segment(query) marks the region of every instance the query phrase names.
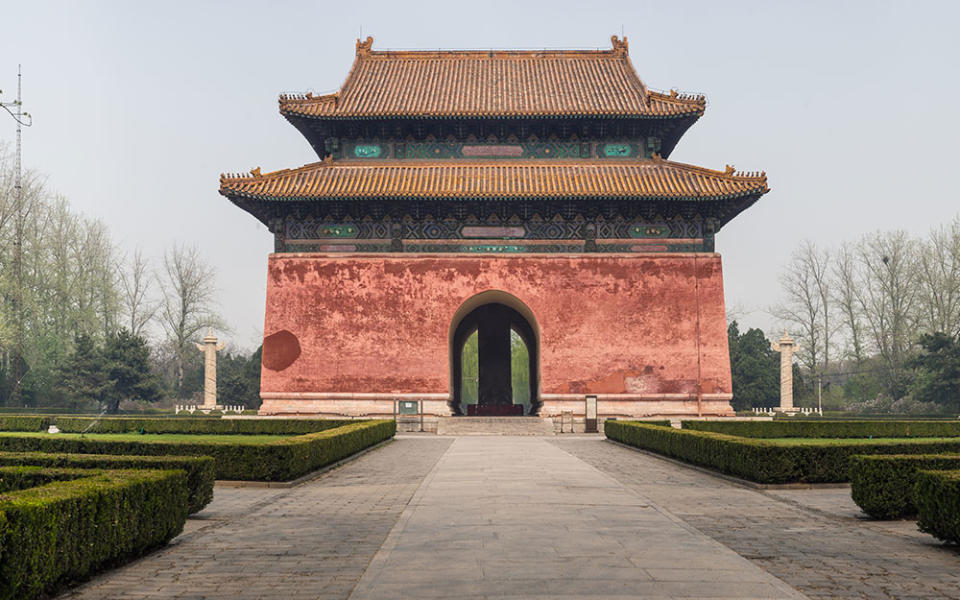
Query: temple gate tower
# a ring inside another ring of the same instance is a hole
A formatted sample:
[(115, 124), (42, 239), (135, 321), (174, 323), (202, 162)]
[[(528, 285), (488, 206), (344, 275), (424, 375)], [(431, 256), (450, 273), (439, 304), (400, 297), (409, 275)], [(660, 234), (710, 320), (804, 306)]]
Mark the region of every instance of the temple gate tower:
[[(221, 176), (219, 192), (267, 226), (276, 241), (269, 261), (261, 392), (264, 414), (310, 413), (325, 416), (390, 416), (396, 400), (421, 400), (428, 415), (584, 414), (585, 398), (595, 396), (598, 418), (661, 415), (730, 415), (731, 383), (720, 256), (713, 250), (716, 233), (769, 190), (765, 174), (702, 168), (668, 160), (683, 133), (705, 113), (705, 97), (652, 91), (638, 78), (629, 58), (627, 40), (613, 36), (611, 50), (477, 51), (374, 51), (371, 38), (357, 42), (355, 61), (340, 91), (329, 95), (282, 95), (279, 112), (304, 135), (320, 160), (296, 169)], [(467, 373), (463, 348), (476, 343), (477, 370)], [(510, 378), (521, 368), (529, 386), (519, 391)], [(510, 347), (523, 342), (526, 363), (519, 365)]]

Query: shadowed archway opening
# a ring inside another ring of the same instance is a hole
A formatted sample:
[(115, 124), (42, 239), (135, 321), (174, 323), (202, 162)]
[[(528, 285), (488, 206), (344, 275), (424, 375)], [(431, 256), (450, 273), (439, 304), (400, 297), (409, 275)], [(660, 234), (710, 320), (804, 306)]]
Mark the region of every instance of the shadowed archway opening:
[[(532, 320), (532, 313), (515, 298), (501, 292), (484, 292), (461, 307), (451, 335), (452, 391), (451, 407), (455, 415), (504, 416), (537, 414), (540, 405), (538, 396), (539, 382), (538, 369), (539, 357), (538, 332)], [(522, 308), (527, 315), (522, 314), (517, 308)]]

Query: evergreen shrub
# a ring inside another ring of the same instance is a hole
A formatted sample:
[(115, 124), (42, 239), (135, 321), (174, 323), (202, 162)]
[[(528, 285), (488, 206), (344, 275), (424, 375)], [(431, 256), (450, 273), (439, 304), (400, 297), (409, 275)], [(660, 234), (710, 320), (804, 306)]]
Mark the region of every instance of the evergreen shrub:
[(87, 417), (57, 417), (54, 424), (63, 432), (80, 433), (127, 433), (140, 432), (150, 434), (233, 434), (256, 435), (299, 435), (331, 429), (355, 422), (354, 420), (315, 419), (223, 419), (218, 417), (160, 418), (114, 417), (96, 419)]
[(260, 443), (239, 443), (199, 441), (195, 442), (146, 439), (135, 441), (49, 436), (0, 436), (0, 451), (163, 456), (212, 456), (215, 460), (215, 478), (223, 480), (288, 481), (299, 477), (392, 437), (396, 427), (394, 420), (353, 421), (346, 425), (332, 429)]
[(45, 416), (25, 415), (4, 415), (0, 417), (0, 431), (40, 431), (48, 429), (50, 422), (50, 418)]
[(960, 421), (826, 421), (808, 420), (786, 421), (782, 420), (768, 421), (717, 421), (685, 420), (681, 422), (683, 429), (712, 432), (751, 438), (896, 438), (927, 437), (931, 438), (960, 437)]
[(212, 500), (215, 476), (215, 460), (208, 456), (150, 456), (95, 454), (53, 454), (38, 452), (0, 452), (0, 466), (31, 466), (53, 468), (84, 469), (153, 469), (169, 470), (176, 469), (185, 471), (187, 475), (188, 499), (188, 513), (192, 514), (201, 510)]
[(922, 471), (918, 474), (914, 492), (914, 497), (918, 512), (918, 528), (944, 541), (960, 544), (960, 470), (949, 471)]
[(853, 501), (867, 514), (877, 519), (894, 519), (915, 515), (916, 511), (913, 494), (918, 472), (922, 470), (937, 469), (960, 469), (960, 454), (950, 454), (924, 455), (892, 455), (854, 456), (850, 458), (849, 471)]
[(819, 483), (848, 481), (848, 459), (855, 455), (890, 454), (927, 454), (960, 453), (960, 440), (910, 440), (870, 443), (829, 443), (796, 445), (710, 432), (668, 428), (625, 421), (606, 421), (605, 432), (608, 438), (759, 483), (781, 483), (798, 482)]
[(187, 489), (185, 472), (178, 470), (49, 470), (50, 476), (70, 478), (3, 494), (0, 498), (0, 600), (34, 598), (51, 593), (65, 583), (86, 578), (101, 569), (128, 561), (164, 544), (181, 532), (187, 515)]

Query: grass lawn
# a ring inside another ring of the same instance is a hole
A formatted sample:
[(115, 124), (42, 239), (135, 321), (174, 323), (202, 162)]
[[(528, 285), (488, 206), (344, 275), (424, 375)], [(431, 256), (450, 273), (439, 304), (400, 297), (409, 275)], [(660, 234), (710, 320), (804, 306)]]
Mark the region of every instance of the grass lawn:
[[(222, 435), (212, 434), (149, 434), (127, 433), (89, 433), (84, 435), (85, 439), (96, 440), (150, 443), (155, 442), (184, 442), (243, 445), (248, 444), (257, 444), (275, 441), (295, 436), (289, 435), (258, 435), (226, 434)], [(49, 438), (54, 439), (80, 439), (81, 433), (59, 433), (53, 434), (42, 432), (0, 432), (0, 436)]]
[(770, 442), (785, 446), (828, 445), (842, 446), (875, 444), (908, 445), (920, 442), (956, 442), (958, 438), (884, 438), (876, 437), (872, 438), (767, 438), (761, 439), (745, 438), (762, 442)]

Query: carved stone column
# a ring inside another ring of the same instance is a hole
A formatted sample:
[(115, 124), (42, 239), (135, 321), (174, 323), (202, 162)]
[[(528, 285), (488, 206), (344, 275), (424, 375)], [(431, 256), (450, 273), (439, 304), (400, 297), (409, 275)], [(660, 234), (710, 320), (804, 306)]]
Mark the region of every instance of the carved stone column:
[(780, 367), (781, 365), (781, 389), (780, 406), (776, 409), (778, 412), (793, 413), (798, 411), (793, 404), (793, 395), (792, 380), (793, 376), (792, 363), (792, 357), (798, 346), (785, 330), (782, 338), (777, 342), (772, 342), (771, 346), (774, 351), (779, 351), (781, 356)]
[(224, 349), (225, 343), (222, 342), (218, 344), (218, 340), (213, 334), (212, 328), (209, 328), (207, 335), (203, 339), (202, 343), (196, 344), (197, 349), (204, 353), (205, 360), (204, 371), (204, 399), (202, 408), (206, 410), (212, 410), (216, 408), (217, 402), (216, 371), (216, 352)]

